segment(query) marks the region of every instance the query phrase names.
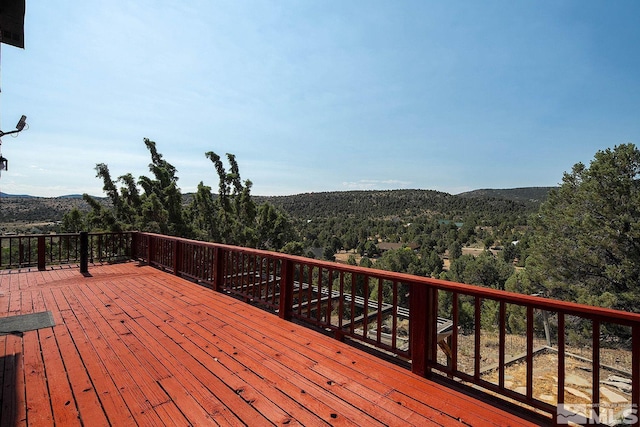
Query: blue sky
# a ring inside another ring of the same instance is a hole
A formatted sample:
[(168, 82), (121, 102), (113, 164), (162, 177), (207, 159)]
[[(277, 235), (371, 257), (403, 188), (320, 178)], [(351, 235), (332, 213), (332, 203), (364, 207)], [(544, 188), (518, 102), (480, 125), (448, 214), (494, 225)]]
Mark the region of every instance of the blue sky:
[(1, 129), (10, 131), (23, 113), (30, 127), (14, 139), (5, 135), (1, 148), (10, 165), (0, 178), (0, 192), (52, 196), (86, 192), (102, 196), (102, 184), (95, 176), (95, 163), (107, 163), (114, 177), (130, 172), (137, 176), (148, 173), (149, 156), (142, 139), (150, 137), (167, 160), (177, 167), (183, 192), (194, 191), (200, 181), (217, 189), (217, 174), (204, 152), (234, 153), (243, 179), (252, 180), (254, 195), (283, 195), (324, 191), (417, 188), (457, 193), (474, 189), (557, 185), (575, 162), (588, 163), (597, 151), (628, 142), (640, 144), (640, 1), (374, 1), (286, 1), (138, 0), (131, 2), (96, 0), (44, 2), (27, 0), (24, 50), (2, 45), (0, 109)]

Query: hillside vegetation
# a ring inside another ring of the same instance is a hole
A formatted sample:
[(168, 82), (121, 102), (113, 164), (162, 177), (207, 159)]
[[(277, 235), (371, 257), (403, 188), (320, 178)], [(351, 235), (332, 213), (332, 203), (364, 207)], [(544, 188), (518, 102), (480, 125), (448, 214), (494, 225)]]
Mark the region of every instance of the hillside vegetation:
[[(300, 219), (312, 219), (338, 217), (358, 218), (363, 219), (370, 218), (436, 216), (451, 219), (463, 217), (472, 214), (482, 218), (492, 217), (497, 214), (516, 215), (526, 215), (536, 210), (549, 189), (547, 187), (545, 195), (540, 189), (523, 189), (511, 190), (480, 190), (483, 194), (466, 193), (462, 195), (456, 195), (430, 190), (355, 191), (308, 193), (289, 196), (267, 197), (265, 199), (286, 211), (290, 216)], [(531, 199), (531, 194), (536, 194), (537, 199)]]
[[(269, 202), (285, 211), (291, 218), (296, 220), (323, 219), (342, 217), (363, 219), (398, 218), (409, 218), (427, 215), (450, 219), (460, 219), (469, 214), (473, 214), (480, 218), (490, 218), (498, 214), (525, 216), (537, 210), (541, 202), (545, 200), (550, 190), (549, 186), (506, 190), (480, 190), (456, 195), (430, 190), (355, 191), (308, 193), (285, 196), (253, 196), (257, 204)], [(26, 195), (14, 196), (3, 193), (0, 199), (0, 226), (6, 226), (17, 223), (24, 224), (62, 221), (64, 215), (75, 208), (85, 212), (90, 210), (89, 204), (79, 196), (64, 196), (52, 198), (35, 197)], [(183, 204), (188, 205), (193, 198), (193, 193), (183, 195)], [(107, 198), (93, 198), (106, 206), (111, 205)]]

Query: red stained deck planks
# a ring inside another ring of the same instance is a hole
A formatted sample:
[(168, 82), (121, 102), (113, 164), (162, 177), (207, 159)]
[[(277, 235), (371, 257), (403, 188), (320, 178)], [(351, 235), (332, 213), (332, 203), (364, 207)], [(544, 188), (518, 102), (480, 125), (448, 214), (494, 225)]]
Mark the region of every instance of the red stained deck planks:
[(285, 321), (252, 306), (152, 268), (128, 264), (90, 268), (92, 277), (84, 277), (73, 268), (0, 274), (0, 316), (51, 310), (56, 323), (55, 327), (0, 337), (2, 388), (1, 425), (226, 425), (453, 425), (463, 423), (474, 425), (528, 425), (527, 420), (417, 376), (406, 370), (296, 324)]

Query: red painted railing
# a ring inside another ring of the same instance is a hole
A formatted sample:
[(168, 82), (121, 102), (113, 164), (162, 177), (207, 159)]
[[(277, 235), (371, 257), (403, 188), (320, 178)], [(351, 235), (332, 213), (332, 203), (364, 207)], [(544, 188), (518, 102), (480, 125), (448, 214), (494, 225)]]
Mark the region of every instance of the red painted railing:
[[(48, 265), (72, 264), (81, 262), (81, 243), (80, 234), (49, 234), (43, 235), (0, 236), (0, 269), (11, 269), (35, 267), (42, 270)], [(131, 258), (131, 233), (89, 233), (86, 252), (89, 262), (110, 262)]]
[[(88, 258), (94, 261), (136, 259), (263, 307), (286, 319), (307, 323), (341, 340), (350, 340), (379, 351), (411, 367), (413, 372), (453, 385), (481, 388), (508, 401), (515, 401), (548, 414), (559, 424), (578, 419), (575, 411), (589, 411), (591, 419), (582, 419), (583, 423), (621, 421), (637, 425), (640, 405), (640, 315), (422, 277), (352, 266), (248, 248), (201, 242), (147, 233), (100, 233), (89, 235)], [(2, 237), (0, 266), (4, 268), (79, 261), (78, 235), (40, 236)]]
[[(635, 409), (640, 407), (640, 315), (422, 277), (365, 268), (246, 248), (199, 242), (139, 232), (134, 238), (134, 253), (138, 259), (264, 307), (284, 318), (308, 323), (341, 339), (355, 340), (406, 362), (416, 374), (431, 376), (441, 373), (443, 380), (480, 387), (509, 401), (516, 401), (550, 414), (559, 423), (578, 419), (573, 413), (577, 410), (591, 410), (591, 420), (610, 421), (612, 417), (638, 425)], [(627, 398), (625, 402), (611, 403), (601, 390), (604, 375), (613, 372), (619, 380), (628, 379), (628, 393), (616, 389), (615, 395)], [(592, 389), (588, 400), (577, 399), (575, 374), (570, 371), (567, 360), (579, 361), (588, 372), (586, 389)], [(609, 367), (600, 360), (610, 349), (612, 336), (620, 338), (622, 360)], [(550, 377), (553, 382), (545, 394), (539, 390)], [(522, 371), (519, 377), (523, 385), (515, 384), (513, 371)], [(519, 334), (513, 332), (516, 320), (521, 325)], [(514, 342), (520, 339), (520, 350), (514, 351)], [(553, 375), (545, 377), (541, 375), (551, 367)], [(585, 356), (585, 341), (589, 350)]]

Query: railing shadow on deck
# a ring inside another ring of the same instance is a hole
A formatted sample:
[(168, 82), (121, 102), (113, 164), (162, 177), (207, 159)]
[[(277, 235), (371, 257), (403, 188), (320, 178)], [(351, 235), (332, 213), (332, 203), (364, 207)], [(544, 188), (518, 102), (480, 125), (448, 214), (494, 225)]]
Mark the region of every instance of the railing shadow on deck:
[[(545, 414), (558, 425), (573, 421), (585, 424), (615, 422), (639, 425), (637, 410), (640, 406), (640, 315), (405, 274), (352, 266), (248, 248), (203, 242), (148, 233), (129, 232), (88, 234), (88, 246), (93, 260), (108, 261), (134, 259), (260, 306), (284, 319), (309, 325), (342, 340), (349, 340), (379, 351), (410, 368), (414, 373), (466, 391), (481, 389), (487, 398), (510, 404), (514, 403)], [(4, 259), (0, 257), (0, 267), (13, 266), (11, 259), (33, 264), (32, 258), (15, 258), (16, 245), (32, 248), (34, 240), (46, 254), (46, 263), (80, 259), (78, 235), (58, 235), (60, 240), (46, 236), (43, 244), (40, 236), (14, 237), (8, 243), (0, 236)]]

